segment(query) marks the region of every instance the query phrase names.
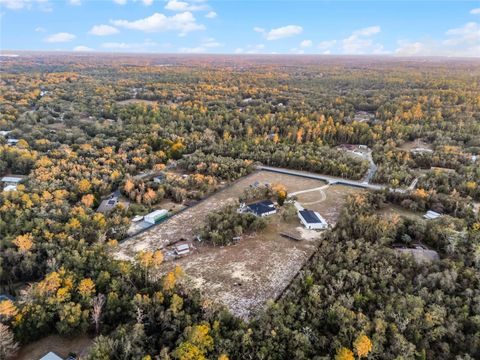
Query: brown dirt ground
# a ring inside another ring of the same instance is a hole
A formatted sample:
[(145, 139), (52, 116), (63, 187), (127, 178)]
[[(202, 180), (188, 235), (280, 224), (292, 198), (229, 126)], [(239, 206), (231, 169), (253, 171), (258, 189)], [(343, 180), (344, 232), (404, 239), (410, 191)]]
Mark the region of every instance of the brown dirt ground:
[(433, 144), (428, 143), (422, 140), (423, 139), (418, 139), (418, 140), (406, 142), (399, 147), (400, 149), (409, 151), (415, 148), (424, 148), (428, 149), (433, 150)]
[[(179, 265), (185, 270), (187, 280), (200, 290), (204, 297), (224, 305), (236, 315), (247, 318), (251, 312), (261, 308), (267, 299), (275, 299), (287, 286), (313, 252), (322, 237), (322, 233), (304, 229), (297, 218), (285, 222), (280, 213), (269, 217), (267, 229), (259, 233), (246, 235), (238, 244), (224, 247), (214, 247), (192, 241), (197, 229), (202, 225), (206, 215), (210, 212), (223, 207), (226, 203), (236, 201), (245, 188), (256, 181), (285, 184), (289, 192), (321, 187), (325, 183), (317, 180), (263, 171), (253, 174), (238, 181), (231, 186), (215, 194), (199, 204), (190, 208), (159, 225), (143, 233), (120, 244), (115, 255), (121, 259), (131, 259), (137, 251), (162, 249), (166, 253), (171, 252), (170, 242), (183, 238), (194, 246), (194, 250), (188, 255), (182, 258), (165, 262), (163, 271), (171, 270), (174, 266)], [(338, 185), (334, 185), (325, 189), (325, 197), (318, 191), (298, 195), (299, 199), (311, 202), (325, 198), (321, 201), (307, 207), (319, 212), (331, 223), (336, 223), (346, 195), (361, 190)], [(282, 230), (302, 236), (304, 241), (289, 240), (279, 235)]]
[(153, 101), (138, 99), (127, 99), (129, 100), (118, 101), (117, 104), (122, 105), (138, 104), (153, 105), (157, 104), (157, 101)]
[(27, 345), (21, 348), (14, 360), (38, 360), (49, 352), (53, 352), (62, 358), (66, 358), (70, 352), (76, 353), (78, 355), (85, 355), (93, 340), (85, 336), (81, 336), (73, 338), (63, 338), (57, 335), (51, 335)]

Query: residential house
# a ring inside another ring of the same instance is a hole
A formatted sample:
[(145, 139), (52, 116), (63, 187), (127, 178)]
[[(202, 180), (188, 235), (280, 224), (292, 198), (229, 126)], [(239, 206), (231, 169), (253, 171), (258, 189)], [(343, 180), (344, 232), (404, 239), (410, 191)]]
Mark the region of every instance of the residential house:
[(262, 217), (269, 216), (275, 214), (277, 211), (274, 204), (271, 200), (264, 200), (266, 201), (262, 201), (252, 204), (248, 205), (245, 207), (247, 212), (249, 212), (257, 216)]
[(40, 360), (63, 360), (63, 359), (53, 352), (50, 352), (46, 354), (46, 355), (39, 359)]

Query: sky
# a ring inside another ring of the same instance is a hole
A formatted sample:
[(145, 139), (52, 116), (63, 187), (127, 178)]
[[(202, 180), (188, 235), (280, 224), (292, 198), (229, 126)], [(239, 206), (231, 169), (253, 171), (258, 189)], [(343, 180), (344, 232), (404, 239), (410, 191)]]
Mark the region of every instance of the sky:
[(47, 50), (51, 51), (169, 53), (276, 54), (312, 54), (430, 56), (480, 57), (480, 1), (313, 1), (197, 0), (0, 0), (0, 50)]

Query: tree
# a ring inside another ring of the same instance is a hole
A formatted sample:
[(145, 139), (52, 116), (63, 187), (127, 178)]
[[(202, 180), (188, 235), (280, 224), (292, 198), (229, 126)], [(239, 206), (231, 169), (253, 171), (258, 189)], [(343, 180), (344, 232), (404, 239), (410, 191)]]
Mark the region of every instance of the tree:
[(15, 238), (13, 242), (19, 249), (21, 253), (25, 254), (26, 253), (32, 248), (33, 244), (33, 236), (30, 234), (23, 234), (25, 235), (20, 235)]
[(101, 317), (102, 313), (102, 309), (105, 303), (106, 299), (105, 295), (103, 294), (99, 294), (93, 298), (92, 316), (92, 320), (95, 326), (95, 331), (96, 335), (98, 335), (100, 330)]
[(353, 352), (349, 349), (345, 347), (341, 347), (337, 352), (335, 356), (335, 360), (355, 360)]
[(9, 327), (1, 323), (0, 324), (0, 359), (5, 360), (12, 358), (18, 350), (18, 344), (15, 342), (13, 334), (9, 328)]
[(365, 357), (369, 356), (368, 355), (371, 351), (373, 346), (371, 341), (368, 336), (364, 335), (360, 335), (353, 343), (355, 351), (359, 358)]

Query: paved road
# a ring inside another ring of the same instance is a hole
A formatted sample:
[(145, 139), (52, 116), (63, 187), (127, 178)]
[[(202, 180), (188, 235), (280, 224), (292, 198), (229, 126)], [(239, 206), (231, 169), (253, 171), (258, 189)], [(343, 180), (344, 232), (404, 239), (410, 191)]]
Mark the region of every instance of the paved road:
[(325, 175), (317, 174), (305, 171), (296, 170), (280, 168), (273, 167), (261, 165), (257, 165), (257, 169), (267, 171), (297, 176), (325, 181), (330, 184), (338, 184), (356, 187), (367, 189), (376, 190), (380, 190), (389, 189), (390, 191), (401, 192), (405, 192), (405, 189), (390, 188), (384, 185), (376, 184), (371, 184), (365, 181), (360, 181), (344, 179)]

